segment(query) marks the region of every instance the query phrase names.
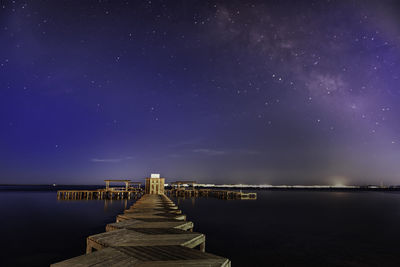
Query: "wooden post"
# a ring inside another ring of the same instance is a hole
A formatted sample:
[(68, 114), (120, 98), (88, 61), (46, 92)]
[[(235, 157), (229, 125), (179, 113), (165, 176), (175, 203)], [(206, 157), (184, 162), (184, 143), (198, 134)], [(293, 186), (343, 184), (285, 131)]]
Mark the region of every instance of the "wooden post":
[(91, 243), (87, 238), (86, 254), (88, 254), (92, 252), (92, 248)]
[(205, 240), (202, 244), (201, 243), (199, 248), (201, 252), (205, 252)]

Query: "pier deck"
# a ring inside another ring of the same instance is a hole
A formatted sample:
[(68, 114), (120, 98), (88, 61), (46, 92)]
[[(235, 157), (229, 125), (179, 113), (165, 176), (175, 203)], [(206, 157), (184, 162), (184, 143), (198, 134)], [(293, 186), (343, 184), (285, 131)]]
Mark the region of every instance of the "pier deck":
[(228, 259), (205, 252), (205, 234), (193, 232), (193, 222), (186, 221), (186, 217), (168, 197), (164, 195), (153, 195), (145, 194), (134, 205), (122, 214), (117, 216), (117, 222), (106, 225), (106, 232), (87, 237), (87, 254), (63, 261), (52, 265), (60, 267), (65, 266), (232, 266)]
[(131, 246), (151, 246), (174, 245), (179, 245), (194, 248), (199, 246), (201, 251), (205, 251), (205, 237), (203, 234), (176, 229), (160, 229), (156, 230), (153, 228), (142, 228), (138, 229), (134, 229), (130, 230), (126, 229), (121, 229), (90, 236), (87, 239), (87, 253), (91, 253), (93, 248), (99, 250), (108, 247)]
[(227, 190), (205, 189), (197, 189), (174, 188), (166, 190), (165, 189), (165, 193), (170, 196), (179, 197), (213, 197), (221, 199), (232, 200), (236, 199), (243, 200), (253, 200), (257, 199), (257, 193), (247, 193), (240, 191)]
[(107, 199), (134, 199), (140, 197), (143, 193), (142, 189), (128, 190), (124, 190), (102, 189), (95, 190), (61, 190), (57, 191), (57, 198), (60, 200), (87, 200), (100, 199), (98, 200)]
[[(141, 197), (143, 194), (143, 190), (140, 182), (133, 182), (130, 180), (113, 180), (109, 179), (105, 180), (106, 186), (107, 187), (94, 190), (57, 190), (57, 200), (85, 200), (100, 199), (98, 200), (107, 199), (135, 199)], [(110, 187), (110, 182), (117, 183), (123, 183), (126, 185), (123, 187)]]
[(99, 251), (60, 262), (52, 265), (55, 267), (80, 266), (94, 266), (98, 267), (119, 266), (159, 266), (164, 267), (187, 266), (208, 266), (212, 267), (216, 266), (227, 267), (231, 266), (229, 259), (181, 246), (147, 246), (145, 247), (115, 247), (103, 249)]
[(117, 222), (124, 220), (135, 219), (159, 219), (164, 220), (162, 219), (175, 220), (186, 220), (186, 215), (182, 214), (161, 213), (160, 213), (126, 213), (117, 216)]
[(193, 222), (187, 221), (181, 221), (149, 222), (145, 222), (141, 220), (131, 219), (132, 220), (127, 220), (116, 223), (112, 223), (107, 225), (106, 228), (106, 232), (118, 229), (128, 229), (149, 228), (171, 228), (180, 229), (188, 231), (192, 231), (193, 229)]

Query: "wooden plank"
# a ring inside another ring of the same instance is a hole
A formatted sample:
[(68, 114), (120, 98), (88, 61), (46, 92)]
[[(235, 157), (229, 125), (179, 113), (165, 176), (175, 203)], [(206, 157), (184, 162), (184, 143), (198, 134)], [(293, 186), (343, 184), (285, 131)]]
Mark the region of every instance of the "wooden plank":
[(128, 214), (118, 215), (117, 218), (117, 222), (122, 221), (120, 220), (135, 219), (161, 219), (180, 220), (185, 221), (186, 219), (186, 215), (181, 214), (177, 215), (165, 213), (149, 214), (134, 213), (130, 213)]
[(151, 212), (156, 213), (167, 213), (178, 214), (182, 214), (182, 211), (177, 209), (161, 208), (131, 208), (124, 211), (125, 214), (132, 213), (147, 213)]
[(144, 246), (177, 245), (185, 246), (191, 248), (199, 246), (204, 250), (205, 246), (205, 236), (200, 233), (191, 232), (175, 229), (175, 231), (180, 231), (179, 234), (151, 234), (141, 231), (141, 232), (134, 230), (120, 229), (112, 231), (90, 236), (87, 239), (87, 252), (90, 253), (93, 247), (98, 250), (107, 247), (130, 246)]
[(107, 225), (106, 227), (106, 231), (110, 231), (118, 229), (125, 229), (146, 228), (173, 228), (185, 230), (193, 230), (193, 226), (194, 226), (193, 222), (187, 221), (178, 221), (150, 222), (146, 222), (142, 220), (130, 219), (132, 220), (127, 220), (116, 223), (112, 223)]
[(76, 257), (57, 263), (50, 265), (58, 267), (71, 266), (114, 266), (115, 263), (121, 264), (122, 263), (128, 263), (127, 267), (135, 264), (140, 262), (136, 259), (115, 249), (111, 248), (107, 249), (101, 250), (101, 254), (97, 252), (89, 254)]
[(206, 253), (180, 246), (160, 246), (142, 247), (139, 246), (135, 247), (113, 247), (107, 248), (85, 255), (80, 256), (70, 259), (51, 265), (55, 267), (76, 266), (95, 266), (99, 267), (108, 266), (172, 266), (217, 266), (230, 267), (231, 263), (228, 259), (208, 253)]

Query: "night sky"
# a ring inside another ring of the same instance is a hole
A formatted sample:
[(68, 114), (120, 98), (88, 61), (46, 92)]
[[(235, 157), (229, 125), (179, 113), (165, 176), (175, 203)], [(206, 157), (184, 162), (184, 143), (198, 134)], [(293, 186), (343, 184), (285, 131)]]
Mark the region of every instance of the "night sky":
[(400, 184), (400, 49), (400, 5), (393, 1), (108, 1), (61, 0), (53, 1), (9, 1), (1, 0), (0, 10), (0, 183), (30, 183), (97, 184), (108, 178), (130, 178), (140, 180), (151, 172), (159, 172), (168, 179), (194, 179), (200, 182), (224, 183), (301, 184)]

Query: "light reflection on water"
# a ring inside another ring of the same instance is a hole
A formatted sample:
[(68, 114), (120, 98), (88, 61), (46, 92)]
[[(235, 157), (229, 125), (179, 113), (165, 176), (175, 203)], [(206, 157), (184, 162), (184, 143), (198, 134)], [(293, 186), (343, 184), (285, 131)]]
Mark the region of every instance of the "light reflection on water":
[[(372, 192), (268, 191), (258, 191), (258, 200), (221, 200), (213, 198), (179, 199), (179, 207), (195, 225), (195, 231), (206, 234), (206, 251), (230, 258), (235, 266), (400, 266), (400, 250), (398, 243), (400, 236), (400, 194), (394, 193)], [(2, 247), (0, 261), (0, 266), (47, 266), (52, 263), (85, 253), (86, 237), (104, 231), (107, 223), (114, 222), (116, 215), (120, 213), (134, 201), (118, 200), (107, 201), (101, 200), (57, 201), (56, 192), (41, 191), (37, 192), (2, 192), (0, 194), (0, 203)]]
[(190, 199), (179, 199), (180, 207), (190, 220), (194, 221), (195, 231), (206, 234), (207, 251), (230, 258), (234, 266), (396, 266), (400, 266), (400, 249), (398, 242), (400, 235), (400, 194), (393, 192), (351, 192), (307, 191), (258, 191), (258, 200), (221, 200), (210, 198)]
[(0, 235), (2, 240), (0, 266), (47, 266), (52, 263), (83, 254), (85, 253), (86, 237), (90, 235), (105, 231), (105, 224), (115, 221), (116, 216), (134, 201), (120, 200), (85, 200), (71, 201), (57, 200), (56, 192), (41, 191), (35, 192), (26, 191), (22, 192), (15, 191), (7, 192), (2, 191), (0, 195), (0, 208), (1, 220)]

